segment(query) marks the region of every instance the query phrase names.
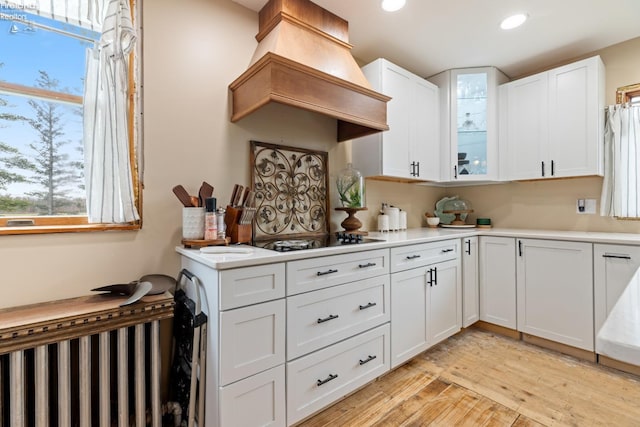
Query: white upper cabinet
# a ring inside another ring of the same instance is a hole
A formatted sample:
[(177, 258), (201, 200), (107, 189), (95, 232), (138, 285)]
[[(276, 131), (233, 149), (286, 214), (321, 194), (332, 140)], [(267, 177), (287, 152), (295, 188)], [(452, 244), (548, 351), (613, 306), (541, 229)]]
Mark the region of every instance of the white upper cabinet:
[(506, 175), (509, 180), (528, 179), (542, 176), (542, 161), (543, 155), (542, 148), (547, 145), (547, 114), (548, 80), (545, 72), (503, 85), (506, 90), (506, 109), (501, 107), (501, 111), (506, 111), (505, 123), (507, 141), (512, 142), (507, 147), (508, 157), (507, 170)]
[(380, 177), (411, 181), (434, 181), (439, 179), (439, 121), (438, 88), (424, 79), (384, 59), (377, 59), (361, 69), (371, 84), (373, 89), (393, 98), (387, 105), (387, 119), (390, 130), (356, 139), (352, 141), (352, 164), (366, 177)]
[(499, 176), (498, 135), (498, 85), (508, 80), (504, 74), (494, 67), (483, 67), (447, 70), (427, 79), (440, 87), (441, 165), (440, 179), (445, 182), (476, 181), (488, 181), (497, 180)]
[(501, 107), (502, 117), (506, 124), (507, 170), (507, 180), (517, 180), (602, 175), (603, 169), (604, 80), (605, 76), (604, 66), (599, 56), (587, 59), (504, 84), (506, 105)]

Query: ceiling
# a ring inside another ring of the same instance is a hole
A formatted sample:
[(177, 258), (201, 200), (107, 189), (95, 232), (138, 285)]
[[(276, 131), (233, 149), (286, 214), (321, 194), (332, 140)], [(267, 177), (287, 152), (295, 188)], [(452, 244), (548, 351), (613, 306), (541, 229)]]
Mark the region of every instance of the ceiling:
[[(399, 11), (391, 13), (382, 11), (379, 0), (314, 0), (315, 3), (349, 22), (349, 35), (353, 56), (364, 63), (383, 57), (425, 78), (446, 69), (491, 65), (496, 66), (512, 78), (547, 68), (608, 46), (640, 36), (640, 0), (407, 0), (407, 5)], [(499, 29), (500, 21), (514, 12), (527, 12), (530, 19), (522, 26), (509, 32)], [(267, 0), (232, 0), (258, 12)]]

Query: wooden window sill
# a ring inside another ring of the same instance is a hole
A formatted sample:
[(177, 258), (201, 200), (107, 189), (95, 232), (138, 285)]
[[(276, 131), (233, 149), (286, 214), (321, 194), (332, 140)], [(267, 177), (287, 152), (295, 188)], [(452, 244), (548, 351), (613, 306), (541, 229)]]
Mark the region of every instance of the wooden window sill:
[(0, 227), (0, 235), (42, 234), (78, 232), (92, 232), (118, 230), (137, 230), (141, 229), (141, 223), (133, 223), (129, 224), (98, 224), (50, 225), (43, 225), (7, 227)]

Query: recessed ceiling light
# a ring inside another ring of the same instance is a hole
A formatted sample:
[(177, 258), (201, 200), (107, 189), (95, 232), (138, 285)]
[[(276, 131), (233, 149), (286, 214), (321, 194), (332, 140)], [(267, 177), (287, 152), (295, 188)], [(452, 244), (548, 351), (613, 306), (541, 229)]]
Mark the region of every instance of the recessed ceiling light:
[(404, 7), (406, 3), (406, 0), (382, 0), (382, 4), (381, 5), (382, 9), (388, 12), (393, 12), (398, 10)]
[(515, 14), (506, 18), (501, 22), (500, 26), (503, 30), (507, 30), (515, 28), (523, 24), (527, 20), (528, 16), (524, 13), (518, 13), (520, 14)]

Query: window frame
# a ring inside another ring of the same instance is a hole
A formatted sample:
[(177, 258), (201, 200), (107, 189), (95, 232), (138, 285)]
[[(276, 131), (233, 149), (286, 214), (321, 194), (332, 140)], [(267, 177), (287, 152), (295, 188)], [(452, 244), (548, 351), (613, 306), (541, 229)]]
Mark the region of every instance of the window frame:
[(619, 104), (630, 102), (633, 98), (640, 97), (640, 83), (619, 87), (616, 91), (616, 103)]
[[(40, 234), (118, 230), (138, 230), (142, 228), (142, 195), (143, 185), (140, 172), (141, 164), (138, 153), (141, 152), (142, 143), (141, 110), (141, 72), (142, 52), (141, 48), (142, 38), (142, 29), (138, 22), (139, 12), (137, 0), (129, 0), (132, 13), (132, 18), (138, 37), (135, 48), (129, 55), (128, 86), (129, 84), (128, 105), (129, 157), (132, 171), (134, 196), (135, 204), (139, 214), (140, 220), (122, 224), (106, 223), (89, 223), (87, 215), (59, 216), (30, 216), (0, 217), (0, 235)], [(0, 88), (4, 91), (32, 95), (57, 101), (65, 101), (75, 103), (83, 97), (71, 95), (5, 82), (0, 82)], [(19, 224), (20, 221), (33, 221), (33, 225), (10, 225), (12, 221)]]

